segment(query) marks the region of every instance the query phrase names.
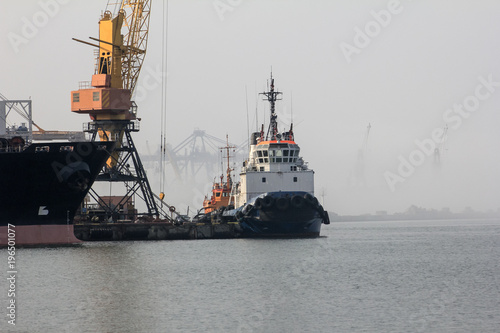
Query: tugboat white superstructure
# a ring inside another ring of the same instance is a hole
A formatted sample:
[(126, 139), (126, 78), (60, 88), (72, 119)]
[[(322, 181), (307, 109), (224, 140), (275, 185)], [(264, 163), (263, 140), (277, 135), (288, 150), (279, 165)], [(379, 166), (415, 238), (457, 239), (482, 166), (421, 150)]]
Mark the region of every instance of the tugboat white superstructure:
[(279, 133), (275, 108), (276, 101), (281, 99), (282, 93), (274, 90), (274, 80), (271, 73), (270, 87), (269, 91), (261, 93), (270, 104), (270, 125), (265, 136), (263, 124), (260, 132), (252, 133), (249, 155), (248, 159), (244, 162), (240, 175), (240, 181), (236, 186), (236, 198), (235, 202), (236, 210), (229, 210), (224, 213), (226, 219), (233, 214), (239, 222), (247, 236), (291, 236), (310, 237), (319, 236), (322, 223), (329, 224), (329, 216), (314, 196), (314, 171), (310, 169), (299, 154), (301, 150), (294, 140), (293, 123), (285, 133)]

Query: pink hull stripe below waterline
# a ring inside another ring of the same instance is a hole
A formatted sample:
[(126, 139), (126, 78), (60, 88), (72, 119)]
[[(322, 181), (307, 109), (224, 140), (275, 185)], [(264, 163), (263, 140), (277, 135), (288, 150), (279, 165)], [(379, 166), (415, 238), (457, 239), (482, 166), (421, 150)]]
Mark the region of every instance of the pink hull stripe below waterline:
[[(22, 225), (13, 227), (1, 226), (0, 229), (0, 247), (5, 247), (11, 239), (15, 241), (15, 246), (62, 245), (75, 244), (82, 243), (82, 241), (76, 238), (74, 234), (74, 225)], [(10, 238), (8, 235), (9, 228), (11, 232)], [(12, 233), (13, 230), (15, 234)]]

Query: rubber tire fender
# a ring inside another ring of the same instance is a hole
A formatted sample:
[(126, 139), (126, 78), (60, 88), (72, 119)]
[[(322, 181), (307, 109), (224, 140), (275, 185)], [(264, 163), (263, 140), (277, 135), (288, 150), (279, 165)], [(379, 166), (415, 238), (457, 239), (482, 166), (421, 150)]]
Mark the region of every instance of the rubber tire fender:
[(268, 195), (263, 198), (263, 206), (265, 209), (269, 209), (273, 207), (275, 202), (275, 199), (269, 195)]
[(286, 197), (281, 197), (277, 199), (275, 204), (277, 209), (284, 211), (288, 209), (290, 205), (290, 202), (288, 198)]
[(298, 195), (294, 195), (291, 199), (291, 205), (295, 208), (299, 209), (304, 207), (305, 199), (302, 197)]
[(259, 210), (261, 210), (262, 209), (264, 205), (263, 204), (263, 199), (261, 198), (257, 198), (254, 203), (254, 207)]
[(309, 193), (306, 193), (304, 196), (305, 201), (310, 205), (313, 207), (317, 207), (319, 206), (319, 202), (318, 199)]

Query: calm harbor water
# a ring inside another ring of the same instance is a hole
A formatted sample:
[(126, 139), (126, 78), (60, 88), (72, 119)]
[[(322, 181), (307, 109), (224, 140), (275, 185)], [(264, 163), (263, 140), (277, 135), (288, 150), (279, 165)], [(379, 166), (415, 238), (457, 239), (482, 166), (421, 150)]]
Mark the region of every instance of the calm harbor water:
[(249, 239), (99, 243), (88, 243), (78, 247), (17, 249), (16, 304), (16, 326), (9, 325), (7, 315), (7, 250), (0, 250), (3, 276), (0, 285), (2, 316), (0, 332), (498, 332), (500, 328), (500, 220), (454, 220), (450, 221), (409, 221), (336, 223), (323, 227), (322, 237), (315, 239)]

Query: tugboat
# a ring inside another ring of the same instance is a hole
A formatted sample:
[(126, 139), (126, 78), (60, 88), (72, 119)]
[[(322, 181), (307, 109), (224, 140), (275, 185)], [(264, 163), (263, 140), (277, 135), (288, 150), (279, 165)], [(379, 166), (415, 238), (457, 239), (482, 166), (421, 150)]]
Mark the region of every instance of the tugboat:
[[(260, 132), (252, 133), (249, 155), (248, 159), (244, 162), (240, 175), (240, 182), (236, 186), (236, 205), (237, 209), (233, 210), (235, 218), (239, 221), (244, 235), (258, 237), (270, 236), (275, 237), (315, 237), (319, 236), (322, 223), (326, 224), (330, 223), (328, 214), (314, 195), (314, 171), (308, 168), (307, 164), (299, 154), (300, 149), (294, 138), (293, 123), (288, 130), (281, 134), (278, 130), (277, 115), (275, 111), (275, 102), (281, 99), (282, 92), (275, 91), (274, 80), (271, 74), (269, 91), (261, 93), (270, 104), (270, 125), (265, 136), (263, 124)], [(226, 216), (233, 212), (225, 212)]]
[[(228, 165), (227, 183), (214, 184), (212, 198), (204, 201), (205, 214), (204, 218), (208, 220), (207, 216), (220, 223), (229, 222), (239, 222), (243, 237), (316, 237), (320, 235), (321, 224), (330, 224), (328, 214), (314, 195), (314, 173), (300, 155), (300, 149), (294, 138), (293, 123), (285, 133), (279, 133), (275, 105), (277, 100), (281, 100), (281, 92), (275, 91), (274, 80), (271, 72), (270, 87), (269, 91), (261, 93), (270, 104), (270, 124), (266, 135), (264, 135), (264, 124), (259, 132), (252, 133), (250, 140), (249, 158), (243, 162), (239, 183), (233, 184), (229, 175), (230, 170)], [(223, 201), (224, 195), (230, 195), (227, 202)], [(232, 205), (233, 196), (236, 210)]]
[[(226, 173), (226, 180), (224, 183), (224, 176), (221, 174), (219, 182), (214, 182), (212, 188), (212, 193), (210, 198), (205, 197), (202, 208), (199, 214), (195, 217), (195, 221), (200, 222), (227, 222), (228, 219), (222, 220), (222, 213), (226, 210), (234, 209), (234, 196), (232, 195), (233, 183), (231, 175), (231, 171), (234, 171), (230, 167), (230, 149), (235, 147), (229, 145), (228, 136), (226, 136), (227, 145), (219, 149), (226, 149), (227, 166)], [(202, 209), (204, 213), (200, 213)]]

